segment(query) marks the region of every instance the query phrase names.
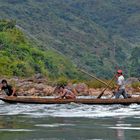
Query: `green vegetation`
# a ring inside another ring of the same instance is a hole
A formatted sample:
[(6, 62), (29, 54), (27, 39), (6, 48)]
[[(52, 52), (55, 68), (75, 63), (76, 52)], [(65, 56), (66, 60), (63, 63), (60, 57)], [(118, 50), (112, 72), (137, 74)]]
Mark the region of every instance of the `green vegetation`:
[(59, 51), (71, 59), (74, 63), (99, 77), (106, 78), (112, 77), (116, 67), (124, 70), (126, 76), (133, 76), (138, 77), (140, 68), (139, 61), (135, 61), (139, 57), (135, 58), (134, 52), (136, 47), (140, 49), (140, 25), (139, 27), (140, 19), (140, 13), (139, 15), (140, 4), (139, 0), (73, 0), (11, 0), (0, 0), (0, 18), (3, 19), (7, 18), (16, 20), (18, 25), (34, 36), (43, 43), (42, 48), (47, 51), (49, 47), (49, 49), (55, 49)]
[(135, 92), (140, 92), (140, 82), (136, 82), (131, 85)]
[(140, 47), (136, 47), (132, 49), (131, 58), (130, 59), (131, 63), (130, 68), (130, 74), (135, 77), (136, 76), (140, 77)]
[[(92, 80), (88, 81), (85, 81), (85, 82), (88, 86), (88, 87), (97, 89), (98, 88), (106, 88), (107, 86), (96, 80)], [(113, 88), (115, 87), (115, 81), (114, 81), (109, 85)], [(104, 82), (109, 83), (111, 81), (109, 80), (105, 80), (105, 79), (102, 81), (106, 81)]]
[(44, 51), (33, 45), (30, 41), (20, 30), (15, 27), (15, 21), (3, 20), (1, 20), (0, 23), (0, 75), (2, 76), (6, 75), (7, 76), (19, 76), (26, 77), (31, 76), (37, 73), (41, 73), (45, 76), (56, 79), (57, 78), (62, 77), (73, 78), (77, 78), (81, 77), (74, 65), (68, 59), (53, 52), (49, 50), (48, 51)]
[(135, 89), (139, 88), (140, 91), (140, 82), (136, 82), (132, 84), (132, 87)]
[(105, 88), (106, 86), (100, 82), (95, 80), (92, 80), (85, 83), (89, 86), (87, 87), (94, 88), (96, 89), (97, 88)]

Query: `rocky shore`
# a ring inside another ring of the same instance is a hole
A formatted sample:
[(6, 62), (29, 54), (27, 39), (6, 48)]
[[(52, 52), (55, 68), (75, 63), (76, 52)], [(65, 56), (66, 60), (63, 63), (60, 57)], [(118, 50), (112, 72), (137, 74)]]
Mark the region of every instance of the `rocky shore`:
[[(56, 96), (59, 94), (55, 92), (56, 85), (49, 84), (48, 79), (41, 76), (36, 76), (32, 78), (21, 79), (17, 77), (9, 79), (7, 79), (9, 83), (17, 89), (17, 92), (18, 96)], [(70, 85), (68, 86), (73, 86), (75, 88), (76, 92), (75, 94), (78, 96), (96, 96), (100, 94), (102, 92), (103, 88), (90, 88), (84, 83), (75, 83), (77, 84)], [(135, 78), (126, 79), (128, 84), (127, 83), (126, 89), (128, 93), (133, 94), (140, 93), (140, 87), (139, 87), (136, 89), (132, 88), (131, 84), (135, 82), (139, 82), (139, 80)], [(112, 91), (108, 89), (109, 90), (106, 90), (104, 95), (112, 95)]]

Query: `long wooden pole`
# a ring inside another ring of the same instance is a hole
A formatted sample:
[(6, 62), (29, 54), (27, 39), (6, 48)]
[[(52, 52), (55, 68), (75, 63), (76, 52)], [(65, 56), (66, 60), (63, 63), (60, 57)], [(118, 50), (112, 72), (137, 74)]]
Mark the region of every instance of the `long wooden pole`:
[(115, 74), (113, 77), (106, 87), (100, 94), (97, 98), (101, 98), (104, 93), (110, 85), (114, 80), (116, 76)]
[(111, 88), (112, 88), (112, 87), (100, 79), (93, 75), (92, 75), (85, 71), (81, 69), (78, 70), (86, 74), (100, 82), (105, 85)]

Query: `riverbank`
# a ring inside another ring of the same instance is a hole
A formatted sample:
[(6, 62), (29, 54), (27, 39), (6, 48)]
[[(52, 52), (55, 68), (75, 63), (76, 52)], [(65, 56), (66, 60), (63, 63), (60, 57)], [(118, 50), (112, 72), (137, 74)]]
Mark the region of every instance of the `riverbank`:
[[(29, 78), (25, 78), (23, 79), (16, 77), (8, 79), (7, 80), (12, 86), (16, 88), (18, 96), (55, 96), (59, 95), (55, 92), (55, 90), (57, 83), (51, 83), (48, 79), (41, 76), (34, 76), (36, 77)], [(74, 93), (78, 96), (98, 96), (104, 89), (104, 87), (98, 88), (90, 87), (86, 84), (82, 82), (79, 82), (75, 83), (68, 83), (68, 88), (73, 88), (76, 92)], [(127, 84), (126, 89), (129, 94), (135, 94), (140, 93), (140, 89), (139, 84), (137, 87), (136, 85), (138, 84), (134, 84), (139, 82), (140, 81), (135, 78), (130, 78), (126, 80)], [(104, 94), (105, 95), (112, 95), (112, 90), (108, 89), (107, 89)]]

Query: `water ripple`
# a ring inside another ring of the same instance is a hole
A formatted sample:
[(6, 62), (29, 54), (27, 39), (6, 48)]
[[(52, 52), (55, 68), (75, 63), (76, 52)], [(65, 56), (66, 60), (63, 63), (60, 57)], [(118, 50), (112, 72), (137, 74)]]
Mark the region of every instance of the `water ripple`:
[(84, 117), (89, 118), (108, 117), (138, 117), (136, 118), (140, 117), (140, 105), (135, 104), (129, 105), (131, 106), (115, 105), (88, 105), (78, 104), (74, 104), (56, 105), (58, 104), (50, 105), (41, 105), (29, 104), (31, 105), (25, 104), (14, 104), (0, 103), (0, 115), (18, 115), (20, 114), (26, 117), (26, 116), (31, 117), (42, 117), (46, 116), (59, 117)]

